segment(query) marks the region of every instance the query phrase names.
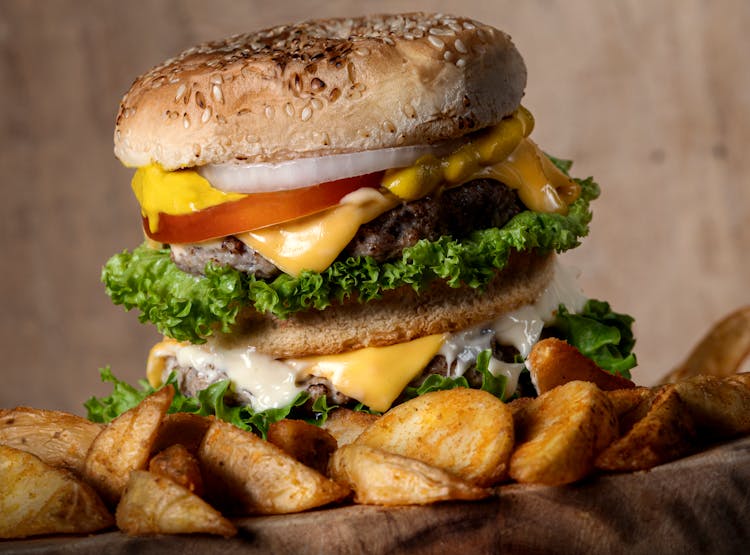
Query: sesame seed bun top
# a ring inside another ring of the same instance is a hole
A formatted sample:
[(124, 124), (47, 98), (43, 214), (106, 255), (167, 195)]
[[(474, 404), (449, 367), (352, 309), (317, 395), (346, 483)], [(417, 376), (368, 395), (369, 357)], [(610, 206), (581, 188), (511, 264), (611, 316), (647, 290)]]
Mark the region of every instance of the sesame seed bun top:
[(115, 128), (115, 154), (125, 165), (135, 167), (157, 162), (167, 169), (235, 161), (266, 162), (443, 141), (495, 123), (519, 106), (527, 78), (522, 58), (507, 35), (491, 27), (469, 19), (435, 14), (413, 13), (311, 21), (236, 36), (194, 47), (167, 61), (137, 79), (122, 99)]

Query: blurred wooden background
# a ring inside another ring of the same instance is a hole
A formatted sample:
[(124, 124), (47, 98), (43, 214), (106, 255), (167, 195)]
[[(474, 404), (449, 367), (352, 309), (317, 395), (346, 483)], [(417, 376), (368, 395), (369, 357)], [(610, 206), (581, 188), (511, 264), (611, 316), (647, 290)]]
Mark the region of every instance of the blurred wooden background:
[(616, 309), (636, 316), (640, 365), (634, 377), (649, 385), (679, 360), (714, 320), (750, 300), (750, 156), (746, 154), (750, 140), (750, 3), (741, 0), (703, 1), (488, 0), (418, 1), (167, 1), (1, 0), (0, 7), (0, 163), (3, 193), (0, 244), (2, 378), (0, 408), (23, 404), (82, 412), (81, 403), (89, 396), (110, 391), (98, 382), (97, 368), (110, 363), (116, 375), (132, 380), (143, 376), (145, 356), (158, 334), (109, 302), (98, 279), (102, 264), (115, 252), (138, 245), (141, 239), (137, 206), (129, 187), (131, 173), (113, 157), (111, 135), (119, 98), (138, 74), (196, 42), (309, 17), (424, 9), (472, 16), (509, 32), (527, 61), (529, 78), (525, 103), (537, 117), (536, 140), (550, 153), (575, 159), (575, 175), (595, 175), (604, 192), (595, 205), (591, 237), (567, 260), (582, 270), (581, 284), (590, 296), (610, 300)]

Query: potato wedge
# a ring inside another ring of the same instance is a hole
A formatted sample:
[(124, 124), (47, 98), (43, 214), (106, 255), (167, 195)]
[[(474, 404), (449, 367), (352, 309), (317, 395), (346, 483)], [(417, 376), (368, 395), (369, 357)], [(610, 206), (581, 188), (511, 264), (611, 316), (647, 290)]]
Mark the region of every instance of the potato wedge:
[(540, 395), (556, 387), (575, 380), (586, 381), (594, 383), (602, 390), (608, 390), (623, 389), (635, 387), (633, 382), (623, 377), (611, 374), (600, 368), (590, 359), (585, 356), (573, 346), (562, 340), (555, 338), (548, 338), (535, 343), (526, 362), (537, 390)]
[(131, 473), (126, 487), (116, 511), (117, 526), (124, 532), (131, 535), (176, 534), (190, 534), (194, 533), (213, 534), (228, 537), (236, 535), (237, 531), (234, 525), (206, 502), (196, 495), (180, 485), (163, 476), (158, 476), (149, 472), (136, 470)]
[(298, 420), (285, 419), (271, 424), (268, 429), (267, 440), (281, 449), (300, 462), (316, 470), (322, 474), (326, 474), (329, 459), (338, 446), (334, 437), (327, 431), (317, 426)]
[(185, 447), (179, 444), (174, 444), (160, 452), (149, 461), (149, 472), (157, 476), (161, 476), (169, 479), (199, 496), (203, 495), (203, 481), (198, 461)]
[(333, 455), (330, 465), (330, 471), (333, 478), (351, 487), (355, 493), (354, 501), (361, 504), (396, 505), (425, 504), (447, 500), (474, 500), (488, 497), (491, 491), (465, 481), (450, 473), (417, 460), (355, 443), (339, 448)]
[(623, 435), (629, 431), (637, 421), (644, 417), (650, 408), (653, 399), (657, 391), (644, 387), (637, 387), (635, 388), (607, 391), (607, 396), (612, 403), (619, 426), (619, 434)]
[(90, 445), (103, 428), (103, 426), (76, 415), (58, 411), (36, 409), (24, 407), (8, 410), (0, 410), (0, 443), (34, 454), (51, 466), (71, 470), (79, 475), (83, 472), (84, 461)]
[(510, 476), (518, 482), (552, 485), (561, 485), (579, 480), (591, 472), (595, 456), (615, 439), (618, 433), (617, 422), (612, 405), (604, 392), (591, 382), (571, 381), (540, 396), (522, 410), (517, 437), (518, 444), (510, 459)]
[(648, 411), (644, 417), (636, 422), (628, 433), (615, 441), (600, 453), (595, 460), (596, 468), (609, 471), (627, 471), (644, 470), (682, 457), (695, 449), (695, 428), (687, 406), (673, 386), (668, 386), (659, 390), (651, 403)]
[(91, 487), (77, 478), (69, 471), (52, 468), (35, 455), (0, 444), (0, 538), (19, 538), (37, 535), (67, 533), (89, 533), (109, 527), (114, 521), (101, 499)]
[(728, 376), (737, 373), (743, 363), (750, 354), (750, 306), (746, 306), (731, 313), (715, 324), (711, 328), (687, 356), (684, 361), (663, 378), (662, 383), (672, 383), (698, 375)]
[(184, 446), (191, 453), (196, 454), (199, 448), (203, 438), (211, 422), (207, 417), (202, 416), (195, 414), (178, 412), (171, 414), (167, 414), (161, 421), (152, 449), (152, 453), (156, 453), (162, 451), (172, 445), (178, 444)]
[(342, 408), (338, 408), (330, 413), (322, 427), (330, 433), (336, 440), (339, 447), (351, 443), (368, 427), (380, 418), (379, 416), (374, 414)]
[(700, 433), (708, 440), (723, 439), (750, 432), (750, 385), (743, 383), (743, 378), (721, 378), (714, 376), (696, 376), (687, 380), (676, 383), (674, 387), (680, 397), (686, 405)]
[(369, 427), (356, 439), (355, 444), (364, 445), (422, 461), (427, 464), (447, 471), (467, 481), (479, 486), (493, 485), (505, 477), (514, 439), (513, 419), (510, 409), (501, 401), (485, 391), (463, 388), (431, 392), (406, 402), (391, 409)]
[(140, 404), (124, 413), (109, 423), (93, 442), (88, 452), (84, 466), (84, 478), (92, 484), (107, 502), (113, 504), (118, 500), (127, 483), (131, 470), (145, 469), (161, 421), (171, 404), (174, 394), (174, 388), (170, 385), (159, 390), (143, 400)]
[(220, 420), (213, 420), (199, 451), (199, 458), (204, 472), (209, 496), (225, 503), (229, 500), (234, 501), (243, 512), (254, 514), (280, 514), (297, 512), (339, 501), (349, 494), (348, 488), (337, 483), (299, 462), (276, 446), (252, 434)]

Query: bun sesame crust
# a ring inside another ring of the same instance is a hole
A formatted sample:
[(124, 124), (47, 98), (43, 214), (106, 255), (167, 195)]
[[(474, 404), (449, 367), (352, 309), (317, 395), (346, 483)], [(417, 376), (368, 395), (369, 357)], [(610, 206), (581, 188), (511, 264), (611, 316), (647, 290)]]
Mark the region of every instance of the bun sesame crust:
[(470, 19), (433, 14), (414, 13), (311, 21), (240, 35), (194, 47), (139, 77), (122, 99), (115, 128), (115, 154), (126, 166), (139, 167), (156, 161), (167, 170), (235, 161), (272, 163), (290, 159), (419, 144), (429, 144), (456, 137), (493, 124), (519, 107), (527, 77), (524, 62), (507, 34)]
[(372, 346), (386, 346), (404, 342), (433, 334), (460, 331), (492, 320), (503, 314), (535, 301), (548, 285), (554, 274), (554, 254), (540, 254), (532, 251), (512, 254), (508, 264), (484, 289), (474, 289), (467, 287), (451, 288), (442, 280), (435, 280), (427, 290), (418, 293), (408, 286), (385, 293), (382, 298), (362, 304), (354, 300), (319, 311), (313, 310), (298, 313), (285, 320), (258, 313), (251, 309), (240, 315), (239, 322), (231, 334), (221, 334), (209, 340), (223, 347), (255, 346), (258, 351), (280, 358), (293, 358), (319, 354), (334, 354)]

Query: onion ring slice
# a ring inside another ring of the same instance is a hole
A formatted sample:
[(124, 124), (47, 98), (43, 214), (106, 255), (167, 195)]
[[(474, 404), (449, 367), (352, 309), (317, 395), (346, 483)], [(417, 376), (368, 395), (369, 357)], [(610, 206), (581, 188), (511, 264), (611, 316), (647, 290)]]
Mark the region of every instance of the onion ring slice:
[(226, 163), (209, 165), (198, 168), (198, 172), (211, 183), (213, 187), (226, 192), (245, 193), (275, 192), (308, 187), (318, 184), (372, 173), (394, 168), (410, 166), (418, 159), (427, 154), (439, 156), (455, 150), (464, 140), (459, 139), (435, 145), (421, 145), (372, 150), (310, 158), (301, 158), (274, 164), (267, 163), (251, 164)]

